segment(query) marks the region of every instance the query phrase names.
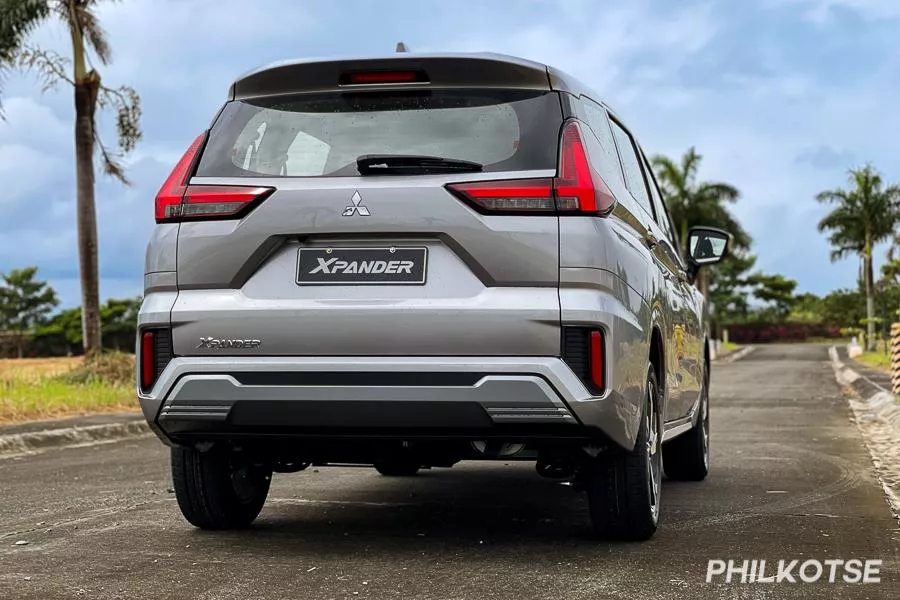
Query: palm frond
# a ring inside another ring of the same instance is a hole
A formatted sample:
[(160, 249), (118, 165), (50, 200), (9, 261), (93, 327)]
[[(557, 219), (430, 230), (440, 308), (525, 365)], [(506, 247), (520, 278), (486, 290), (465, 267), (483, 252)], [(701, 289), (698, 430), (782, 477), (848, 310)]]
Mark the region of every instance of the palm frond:
[(77, 12), (81, 29), (88, 47), (92, 49), (102, 64), (107, 65), (111, 62), (112, 52), (110, 47), (106, 38), (106, 34), (99, 21), (90, 9), (88, 5), (82, 5)]
[(119, 150), (122, 155), (131, 152), (142, 137), (142, 133), (139, 123), (142, 112), (139, 94), (132, 88), (126, 85), (115, 89), (101, 86), (98, 95), (98, 105), (102, 108), (113, 107), (116, 111), (116, 125)]
[(836, 190), (830, 190), (821, 192), (815, 196), (816, 200), (822, 203), (845, 204), (849, 203), (853, 201), (850, 193), (842, 189), (838, 189)]
[(651, 162), (662, 186), (667, 196), (676, 196), (682, 194), (686, 187), (686, 180), (676, 164), (672, 160), (665, 156), (657, 155), (652, 158)]
[(72, 33), (84, 40), (85, 47), (92, 50), (102, 64), (107, 65), (111, 60), (111, 49), (106, 39), (106, 34), (92, 10), (93, 6), (97, 5), (97, 0), (56, 0), (55, 11), (62, 22), (66, 24)]
[(725, 183), (719, 182), (708, 182), (700, 185), (697, 190), (697, 194), (711, 199), (718, 203), (725, 202), (736, 202), (740, 196), (740, 192), (735, 187)]
[(10, 68), (16, 66), (20, 52), (29, 34), (36, 29), (50, 13), (50, 6), (48, 0), (0, 0), (0, 85), (1, 87), (6, 74)]
[(700, 163), (702, 160), (702, 156), (697, 153), (695, 147), (691, 146), (682, 158), (681, 169), (685, 182), (689, 185), (695, 180)]
[(74, 85), (73, 81), (67, 74), (67, 70), (71, 63), (69, 59), (53, 51), (27, 46), (23, 46), (17, 58), (17, 66), (23, 69), (36, 71), (43, 82), (43, 91), (53, 90), (61, 81)]

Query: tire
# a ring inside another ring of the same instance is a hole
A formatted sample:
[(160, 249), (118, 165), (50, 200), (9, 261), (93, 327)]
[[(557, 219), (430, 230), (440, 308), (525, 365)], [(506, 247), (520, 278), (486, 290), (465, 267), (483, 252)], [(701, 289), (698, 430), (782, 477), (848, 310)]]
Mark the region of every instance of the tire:
[(664, 444), (663, 449), (663, 462), (665, 474), (669, 479), (679, 481), (703, 481), (709, 473), (709, 370), (707, 366), (704, 373), (699, 406), (699, 416), (696, 424), (691, 430)]
[(390, 477), (408, 477), (415, 476), (420, 469), (420, 465), (416, 462), (402, 459), (395, 459), (395, 460), (380, 462), (374, 464), (375, 469), (383, 476)]
[(201, 529), (218, 530), (234, 529), (247, 527), (255, 520), (265, 503), (271, 480), (271, 471), (241, 463), (239, 455), (229, 449), (216, 446), (204, 453), (188, 447), (174, 447), (171, 451), (171, 463), (174, 488), (177, 501), (183, 515), (188, 522)]
[(594, 533), (601, 538), (640, 541), (649, 539), (655, 532), (659, 524), (662, 464), (661, 454), (662, 425), (659, 409), (659, 397), (656, 374), (652, 365), (648, 367), (645, 400), (642, 412), (641, 424), (634, 450), (605, 458), (601, 456), (591, 462), (585, 475), (591, 517)]

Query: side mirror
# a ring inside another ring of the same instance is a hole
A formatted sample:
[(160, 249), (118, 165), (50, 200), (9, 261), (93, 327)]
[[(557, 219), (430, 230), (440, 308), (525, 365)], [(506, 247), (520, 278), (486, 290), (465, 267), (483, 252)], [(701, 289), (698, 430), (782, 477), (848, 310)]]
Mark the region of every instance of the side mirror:
[(688, 260), (695, 270), (700, 266), (717, 263), (725, 257), (731, 236), (726, 231), (716, 228), (700, 226), (690, 228), (688, 240)]

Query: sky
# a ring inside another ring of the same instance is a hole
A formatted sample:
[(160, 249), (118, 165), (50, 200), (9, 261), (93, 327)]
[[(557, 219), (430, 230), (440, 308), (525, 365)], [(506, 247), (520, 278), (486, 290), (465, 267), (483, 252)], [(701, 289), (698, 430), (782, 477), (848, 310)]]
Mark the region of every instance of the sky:
[[(412, 51), (495, 51), (555, 65), (594, 88), (629, 126), (647, 153), (677, 157), (693, 145), (703, 156), (700, 178), (730, 182), (741, 190), (742, 198), (731, 208), (753, 238), (759, 269), (798, 280), (798, 290), (820, 294), (856, 284), (858, 260), (830, 263), (828, 242), (815, 226), (828, 209), (813, 199), (819, 191), (845, 185), (848, 168), (870, 163), (890, 181), (900, 183), (900, 4), (899, 0), (495, 0), (467, 1), (425, 0), (126, 0), (102, 5), (97, 9), (113, 50), (113, 62), (101, 71), (106, 86), (132, 85), (142, 96), (144, 138), (127, 161), (131, 187), (99, 175), (96, 193), (100, 238), (101, 298), (135, 296), (141, 293), (144, 250), (153, 225), (153, 196), (187, 146), (211, 122), (234, 78), (257, 66), (288, 58), (389, 54), (402, 39)], [(79, 304), (75, 215), (72, 96), (69, 88), (46, 91), (36, 75), (12, 73), (1, 83), (4, 120), (0, 122), (0, 272), (31, 265), (58, 290), (64, 307)], [(32, 34), (29, 43), (69, 54), (67, 33), (52, 21)], [(112, 115), (103, 115), (99, 126), (107, 144), (115, 143)]]

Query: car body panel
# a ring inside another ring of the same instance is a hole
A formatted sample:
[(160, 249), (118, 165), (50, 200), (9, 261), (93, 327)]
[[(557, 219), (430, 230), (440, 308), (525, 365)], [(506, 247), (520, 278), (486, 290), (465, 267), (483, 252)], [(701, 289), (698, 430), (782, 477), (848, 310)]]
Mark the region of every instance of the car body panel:
[[(539, 424), (568, 424), (575, 436), (586, 425), (622, 447), (634, 447), (633, 407), (614, 390), (595, 397), (559, 357), (435, 357), (423, 356), (389, 357), (382, 356), (236, 357), (174, 357), (151, 389), (138, 394), (142, 409), (148, 420), (158, 424), (164, 406), (171, 405), (171, 413), (196, 425), (195, 415), (201, 420), (226, 420), (235, 403), (277, 401), (285, 403), (324, 402), (328, 399), (355, 402), (414, 401), (418, 399), (437, 402), (461, 401), (483, 406), (497, 422), (523, 421)], [(415, 373), (477, 375), (471, 384), (406, 385), (404, 378)], [(313, 375), (336, 374), (346, 376), (348, 384), (306, 385), (284, 379), (285, 374), (305, 374)], [(354, 386), (350, 380), (360, 373), (394, 375), (385, 385)], [(239, 380), (248, 373), (257, 374), (256, 385), (244, 385)], [(167, 439), (172, 430), (161, 435)]]
[[(276, 355), (424, 354), (551, 355), (558, 352), (560, 334), (558, 288), (558, 217), (487, 216), (479, 214), (444, 189), (444, 185), (462, 178), (468, 181), (523, 176), (516, 172), (443, 176), (359, 178), (309, 178), (279, 182), (279, 190), (241, 221), (190, 222), (181, 224), (178, 252), (178, 282), (181, 293), (172, 313), (174, 350), (177, 355), (222, 354), (220, 349), (197, 348), (201, 336), (261, 339), (259, 349), (231, 349), (236, 354), (249, 353)], [(383, 247), (426, 247), (428, 251), (428, 278), (422, 286), (372, 285), (309, 286), (296, 284), (298, 248)], [(369, 216), (342, 216), (356, 193), (370, 212)], [(231, 180), (199, 178), (206, 183), (221, 184)], [(273, 183), (263, 178), (249, 185)]]
[[(656, 208), (644, 210), (629, 190), (615, 147), (589, 134), (585, 141), (592, 163), (602, 164), (604, 180), (618, 202), (610, 216), (515, 216), (482, 214), (446, 190), (446, 184), (484, 180), (554, 177), (556, 169), (434, 175), (359, 177), (192, 177), (191, 185), (271, 186), (277, 190), (239, 219), (158, 224), (148, 246), (140, 328), (171, 327), (174, 356), (150, 390), (137, 390), (144, 413), (162, 439), (179, 443), (179, 435), (217, 422), (237, 436), (228, 421), (256, 406), (280, 415), (315, 415), (332, 403), (340, 409), (321, 422), (330, 423), (350, 406), (396, 410), (398, 404), (419, 412), (421, 401), (460, 410), (460, 420), (486, 425), (566, 426), (559, 435), (588, 435), (631, 450), (638, 432), (654, 335), (661, 340), (664, 417), (668, 439), (693, 424), (705, 369), (706, 322), (702, 297), (690, 282), (676, 242)], [(609, 126), (610, 111), (586, 86), (555, 68), (501, 55), (440, 54), (281, 63), (250, 72), (233, 83), (229, 100), (337, 90), (342, 71), (374, 69), (427, 69), (433, 88), (552, 90), (560, 96), (561, 118), (579, 119), (584, 131)], [(296, 268), (300, 248), (425, 247), (429, 268), (423, 285), (297, 285)], [(605, 390), (592, 391), (565, 360), (561, 343), (564, 327), (599, 329), (605, 336)], [(445, 383), (445, 375), (423, 382), (422, 374), (452, 374), (465, 383)], [(655, 185), (644, 157), (639, 153), (646, 185)], [(201, 341), (208, 338), (255, 342), (213, 345)], [(367, 215), (349, 209), (356, 194)], [(352, 385), (355, 374), (375, 384)], [(366, 85), (364, 90), (377, 92), (390, 86)], [(252, 385), (242, 381), (243, 373), (254, 373)], [(328, 378), (346, 374), (348, 383)]]

